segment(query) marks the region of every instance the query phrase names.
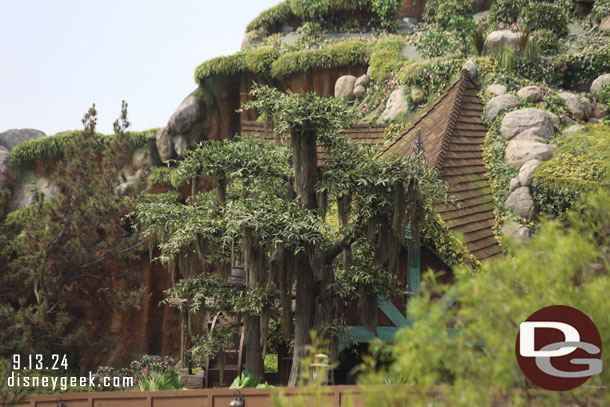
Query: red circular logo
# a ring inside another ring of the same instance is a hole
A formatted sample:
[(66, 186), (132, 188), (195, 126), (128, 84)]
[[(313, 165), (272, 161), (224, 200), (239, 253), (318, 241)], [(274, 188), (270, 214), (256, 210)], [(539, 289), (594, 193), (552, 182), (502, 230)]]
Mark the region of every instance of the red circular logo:
[(600, 335), (594, 323), (586, 314), (572, 307), (560, 305), (555, 305), (540, 309), (530, 316), (525, 322), (521, 324), (515, 347), (517, 359), (521, 369), (528, 379), (537, 385), (545, 389), (555, 391), (565, 391), (573, 389), (585, 383), (592, 375), (601, 373), (602, 368), (601, 355), (602, 347)]

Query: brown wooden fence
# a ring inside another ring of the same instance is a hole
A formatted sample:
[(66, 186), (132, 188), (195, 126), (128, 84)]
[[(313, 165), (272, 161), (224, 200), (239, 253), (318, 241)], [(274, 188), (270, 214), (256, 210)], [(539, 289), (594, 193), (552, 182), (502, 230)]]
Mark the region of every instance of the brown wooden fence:
[[(228, 407), (233, 400), (235, 390), (227, 389), (206, 389), (198, 390), (160, 391), (73, 393), (33, 396), (17, 404), (17, 406), (26, 406), (37, 407), (44, 406), (51, 407), (62, 406), (61, 401), (67, 407)], [(321, 388), (318, 396), (325, 405), (336, 407), (360, 407), (365, 405), (359, 386), (330, 386)], [(284, 398), (291, 399), (304, 393), (300, 388), (254, 389), (239, 389), (245, 401), (244, 407), (273, 407), (273, 400), (279, 392)], [(312, 406), (314, 404), (304, 403)]]

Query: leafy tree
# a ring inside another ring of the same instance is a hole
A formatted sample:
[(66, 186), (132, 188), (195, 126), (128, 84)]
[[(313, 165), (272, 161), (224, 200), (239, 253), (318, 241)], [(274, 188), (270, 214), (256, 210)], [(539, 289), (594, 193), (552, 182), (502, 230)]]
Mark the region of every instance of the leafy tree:
[(57, 187), (57, 195), (11, 215), (3, 225), (2, 237), (8, 239), (3, 254), (6, 268), (0, 277), (2, 281), (0, 312), (2, 323), (2, 353), (67, 347), (78, 338), (84, 340), (84, 329), (73, 317), (81, 307), (89, 307), (92, 301), (100, 301), (109, 306), (118, 306), (128, 298), (127, 294), (115, 289), (118, 280), (127, 276), (113, 272), (121, 258), (139, 245), (123, 226), (122, 217), (129, 211), (132, 194), (120, 192), (120, 174), (124, 164), (130, 160), (132, 142), (125, 131), (129, 124), (127, 120), (127, 104), (123, 101), (121, 117), (114, 124), (115, 136), (108, 139), (104, 150), (100, 155), (95, 142), (96, 111), (94, 105), (83, 118), (84, 129), (66, 145), (63, 158), (57, 162), (54, 180)]
[[(231, 312), (244, 319), (246, 336), (246, 366), (254, 378), (263, 376), (263, 360), (270, 316), (282, 309), (282, 336), (287, 343), (294, 334), (295, 353), (290, 384), (295, 384), (303, 355), (313, 329), (336, 334), (340, 330), (341, 308), (348, 301), (359, 298), (363, 319), (373, 331), (376, 327), (377, 295), (391, 295), (398, 287), (395, 279), (399, 252), (408, 224), (417, 241), (423, 224), (433, 203), (446, 198), (447, 186), (438, 180), (436, 172), (418, 159), (375, 160), (375, 153), (337, 133), (354, 119), (353, 111), (341, 100), (281, 92), (267, 87), (255, 85), (252, 92), (255, 100), (246, 104), (245, 109), (257, 109), (282, 140), (284, 134), (290, 137), (291, 149), (253, 138), (240, 138), (228, 141), (203, 143), (170, 171), (171, 184), (178, 189), (190, 184), (191, 195), (187, 198), (176, 194), (154, 197), (136, 208), (135, 218), (144, 236), (150, 239), (159, 250), (158, 259), (179, 272), (182, 278), (168, 293), (171, 299), (181, 299), (191, 304), (192, 311)], [(227, 264), (237, 251), (243, 258), (246, 276), (244, 287), (227, 284)], [(222, 349), (217, 339), (204, 333), (197, 349)], [(201, 262), (205, 273), (197, 275), (193, 268), (193, 255)], [(318, 167), (318, 147), (325, 149), (325, 166)], [(339, 222), (336, 226), (326, 216), (330, 210), (335, 217), (335, 202)], [(216, 188), (213, 192), (203, 186), (211, 180)], [(293, 329), (293, 293), (296, 297)]]
[[(456, 270), (457, 280), (452, 287), (437, 284), (434, 275), (429, 274), (421, 297), (412, 302), (415, 325), (398, 332), (396, 345), (378, 347), (377, 360), (393, 360), (389, 367), (375, 371), (373, 358), (369, 361), (372, 368), (362, 381), (368, 383), (379, 383), (390, 377), (401, 377), (401, 383), (414, 385), (420, 392), (399, 396), (409, 398), (409, 405), (429, 405), (433, 385), (440, 396), (456, 406), (487, 405), (558, 405), (558, 398), (564, 396), (576, 405), (606, 405), (609, 400), (608, 392), (599, 392), (594, 388), (610, 382), (610, 373), (607, 369), (590, 379), (587, 384), (564, 395), (553, 392), (538, 392), (520, 371), (515, 355), (515, 342), (520, 323), (537, 310), (549, 305), (562, 304), (574, 307), (586, 313), (595, 323), (602, 337), (602, 349), (608, 349), (610, 322), (607, 311), (607, 293), (610, 288), (610, 191), (602, 188), (580, 200), (566, 215), (565, 223), (550, 219), (543, 221), (538, 234), (525, 244), (513, 243), (508, 256), (483, 265), (481, 272), (474, 274), (467, 267)], [(445, 301), (433, 300), (443, 294), (459, 295), (459, 304), (447, 310)], [(606, 351), (602, 356), (604, 367), (610, 363), (610, 357)], [(371, 395), (378, 403), (386, 396), (376, 393)]]

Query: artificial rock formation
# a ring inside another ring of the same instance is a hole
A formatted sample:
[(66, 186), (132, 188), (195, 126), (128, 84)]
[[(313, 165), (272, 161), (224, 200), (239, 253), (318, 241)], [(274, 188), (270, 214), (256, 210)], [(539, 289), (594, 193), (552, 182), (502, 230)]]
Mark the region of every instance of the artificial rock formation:
[(505, 160), (508, 165), (513, 168), (519, 168), (528, 161), (536, 159), (542, 161), (548, 160), (552, 155), (557, 146), (553, 145), (545, 144), (536, 141), (524, 140), (511, 140), (508, 145), (505, 151)]
[(13, 129), (0, 133), (0, 146), (5, 147), (9, 152), (20, 143), (32, 140), (41, 138), (47, 136), (44, 132), (34, 129)]
[(487, 104), (485, 108), (485, 115), (488, 121), (493, 121), (502, 112), (515, 107), (518, 107), (520, 103), (519, 98), (513, 95), (507, 94), (502, 94), (504, 95), (497, 96), (491, 99)]
[(500, 132), (502, 136), (507, 139), (512, 139), (520, 133), (526, 130), (532, 129), (542, 138), (549, 140), (554, 130), (552, 120), (548, 113), (542, 110), (533, 108), (527, 108), (510, 112), (504, 116), (501, 125)]
[(406, 113), (408, 110), (408, 103), (405, 98), (405, 92), (403, 88), (398, 88), (391, 93), (386, 104), (386, 107), (380, 118), (381, 122), (386, 123), (393, 121), (402, 114)]

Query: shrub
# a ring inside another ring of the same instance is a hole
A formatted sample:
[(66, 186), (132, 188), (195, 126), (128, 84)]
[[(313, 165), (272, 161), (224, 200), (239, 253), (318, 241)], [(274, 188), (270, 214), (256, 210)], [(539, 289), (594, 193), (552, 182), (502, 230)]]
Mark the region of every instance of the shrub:
[(610, 15), (610, 0), (595, 0), (590, 17), (593, 21), (600, 22), (605, 18)]
[(395, 40), (386, 40), (384, 41), (380, 41), (373, 49), (370, 60), (370, 73), (373, 80), (379, 83), (389, 77), (390, 73), (396, 71), (406, 62), (406, 58), (401, 54), (402, 42)]
[(435, 23), (439, 25), (439, 27), (446, 29), (450, 28), (451, 24), (451, 20), (461, 17), (469, 19), (472, 19), (472, 7), (469, 0), (431, 0), (426, 3), (425, 9), (424, 20), (429, 23)]
[(588, 125), (586, 131), (577, 133), (566, 137), (562, 136), (556, 139), (558, 147), (551, 159), (543, 163), (535, 172), (532, 184), (533, 197), (541, 212), (549, 215), (560, 216), (568, 209), (582, 192), (593, 190), (601, 187), (610, 188), (610, 138), (606, 136), (610, 130), (610, 125)]
[(496, 24), (511, 24), (516, 22), (522, 9), (527, 5), (527, 0), (496, 0), (491, 6), (489, 15), (490, 21)]
[[(46, 160), (58, 159), (62, 157), (66, 144), (81, 132), (80, 130), (76, 130), (52, 136), (45, 137), (19, 144), (11, 151), (10, 158), (12, 164), (21, 169), (29, 168), (37, 159)], [(145, 146), (150, 138), (154, 138), (158, 129), (150, 129), (139, 132), (127, 132), (132, 141), (133, 149)], [(101, 152), (106, 144), (113, 138), (113, 135), (104, 135), (99, 133), (95, 135), (95, 142), (96, 148)]]
[(327, 28), (331, 28), (334, 25), (345, 25), (342, 23), (347, 23), (346, 27), (349, 29), (350, 25), (348, 21), (335, 21), (334, 15), (343, 11), (362, 11), (369, 15), (370, 17), (362, 21), (362, 25), (371, 26), (376, 26), (386, 29), (393, 30), (395, 26), (394, 20), (400, 5), (400, 0), (291, 0), (291, 7), (292, 13), (300, 18), (305, 22), (318, 22)]
[[(400, 330), (395, 336), (393, 345), (376, 344), (378, 358), (368, 358), (369, 373), (359, 377), (360, 384), (381, 384), (388, 375), (402, 375), (415, 391), (389, 391), (385, 388), (366, 386), (368, 405), (382, 406), (391, 405), (428, 406), (435, 405), (464, 406), (549, 406), (568, 405), (575, 399), (582, 405), (608, 405), (610, 393), (595, 387), (610, 382), (610, 370), (590, 378), (587, 384), (565, 394), (535, 390), (519, 369), (515, 355), (515, 340), (521, 322), (538, 309), (559, 303), (577, 308), (588, 315), (602, 332), (610, 331), (610, 320), (607, 315), (607, 294), (610, 289), (608, 258), (610, 218), (610, 191), (602, 189), (588, 195), (567, 218), (565, 225), (555, 220), (544, 220), (537, 235), (526, 244), (512, 246), (508, 256), (484, 263), (480, 272), (476, 273), (465, 267), (456, 267), (454, 284), (450, 287), (439, 282), (432, 273), (425, 276), (420, 296), (409, 301), (409, 312), (414, 322), (412, 326)], [(610, 346), (610, 336), (602, 335), (602, 349)], [(602, 351), (603, 365), (610, 363), (610, 356)], [(459, 305), (450, 307), (450, 299), (458, 297)]]
[(565, 11), (559, 5), (552, 3), (539, 3), (533, 2), (526, 5), (520, 16), (524, 25), (534, 31), (534, 30), (547, 29), (552, 31), (559, 37), (565, 37), (568, 33), (568, 17)]
[(533, 41), (539, 48), (542, 53), (547, 55), (556, 53), (559, 48), (559, 39), (556, 34), (552, 30), (546, 29), (540, 29), (532, 33)]
[(289, 1), (285, 1), (262, 12), (252, 21), (248, 25), (246, 29), (247, 33), (252, 33), (254, 37), (260, 37), (269, 35), (277, 31), (280, 25), (292, 16), (291, 6)]
[(586, 83), (600, 75), (610, 71), (610, 45), (606, 45), (600, 48), (598, 47), (590, 47), (578, 52), (563, 53), (552, 57), (548, 62), (548, 69), (547, 76), (550, 82), (567, 89), (571, 88), (579, 84)]

